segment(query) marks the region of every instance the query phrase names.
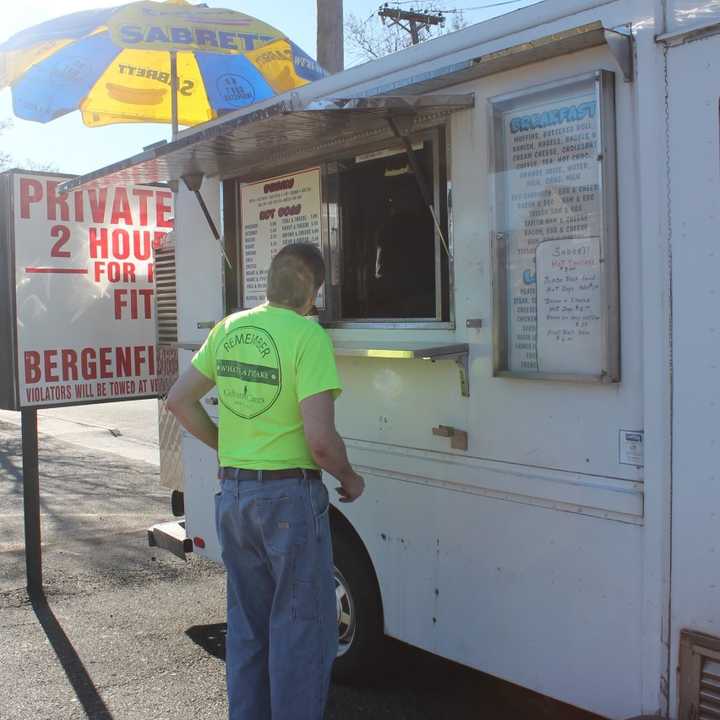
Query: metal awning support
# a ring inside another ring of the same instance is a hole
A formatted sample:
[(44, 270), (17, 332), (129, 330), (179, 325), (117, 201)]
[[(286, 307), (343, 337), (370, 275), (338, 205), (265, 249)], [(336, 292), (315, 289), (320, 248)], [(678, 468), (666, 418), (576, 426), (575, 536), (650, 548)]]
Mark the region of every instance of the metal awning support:
[(409, 133), (419, 132), (436, 125), (452, 112), (474, 107), (474, 94), (379, 96), (302, 101), (295, 92), (282, 99), (266, 102), (188, 135), (181, 135), (173, 142), (150, 148), (135, 156), (64, 183), (61, 190), (68, 191), (82, 186), (99, 187), (123, 183), (148, 183), (167, 182), (198, 174), (209, 177), (258, 177), (274, 166), (308, 162), (314, 163), (338, 157), (338, 153), (394, 140), (395, 136), (388, 123), (388, 118), (402, 117)]
[(412, 144), (406, 132), (402, 132), (400, 125), (397, 118), (389, 117), (388, 122), (395, 135), (402, 143), (408, 158), (409, 163), (424, 201), (432, 217), (435, 227), (447, 256), (448, 260), (452, 260), (449, 246), (438, 217), (434, 205), (433, 196), (422, 169), (416, 159)]
[(633, 38), (630, 32), (624, 32), (614, 29), (605, 29), (604, 32), (605, 39), (609, 50), (616, 62), (624, 77), (625, 82), (632, 82), (634, 78), (634, 61)]
[(229, 268), (232, 269), (232, 265), (225, 251), (220, 234), (208, 209), (200, 190), (203, 179), (203, 174), (191, 174), (183, 176), (183, 180), (188, 190), (192, 191), (196, 197), (212, 234), (218, 243), (221, 252)]

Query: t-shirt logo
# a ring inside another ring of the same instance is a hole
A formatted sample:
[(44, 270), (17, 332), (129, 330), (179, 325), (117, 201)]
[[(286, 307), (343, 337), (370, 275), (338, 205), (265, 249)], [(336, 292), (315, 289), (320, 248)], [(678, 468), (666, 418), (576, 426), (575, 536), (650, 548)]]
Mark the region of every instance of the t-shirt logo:
[(251, 419), (267, 411), (275, 403), (282, 389), (282, 374), (278, 349), (271, 335), (264, 329), (252, 326), (234, 328), (226, 337), (218, 349), (218, 355), (216, 359), (216, 374), (220, 400), (225, 407), (238, 416), (247, 419)]

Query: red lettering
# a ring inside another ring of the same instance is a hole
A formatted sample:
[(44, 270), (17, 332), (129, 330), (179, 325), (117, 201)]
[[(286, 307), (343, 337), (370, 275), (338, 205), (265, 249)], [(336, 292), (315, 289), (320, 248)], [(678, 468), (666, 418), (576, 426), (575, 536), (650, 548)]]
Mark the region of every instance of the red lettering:
[(70, 211), (68, 205), (68, 199), (67, 195), (58, 195), (57, 190), (60, 181), (49, 181), (47, 184), (47, 219), (52, 220), (57, 220), (57, 210), (60, 209), (60, 219), (64, 222), (70, 221)]
[(128, 346), (116, 348), (116, 377), (126, 377), (132, 375), (131, 354), (131, 348)]
[(117, 320), (122, 319), (122, 309), (127, 306), (127, 302), (124, 296), (127, 294), (127, 290), (123, 289), (116, 289), (114, 292), (114, 303), (115, 319)]
[(104, 223), (107, 200), (107, 188), (103, 188), (99, 190), (91, 189), (88, 192), (88, 198), (93, 222), (100, 224)]
[(78, 191), (74, 193), (74, 199), (75, 221), (78, 222), (84, 222), (84, 209), (83, 196), (82, 191)]
[(136, 188), (132, 190), (132, 195), (139, 198), (139, 226), (148, 226), (148, 219), (149, 199), (153, 196), (154, 192), (153, 190), (141, 188)]
[(112, 359), (111, 354), (112, 348), (108, 347), (102, 347), (99, 349), (100, 361), (100, 377), (104, 379), (113, 377), (112, 368)]
[(66, 382), (70, 380), (78, 381), (77, 352), (71, 349), (63, 349), (61, 352), (62, 374), (62, 379)]
[(150, 282), (154, 282), (154, 263), (148, 263), (146, 267), (147, 267), (147, 281)]
[(25, 383), (32, 384), (39, 382), (42, 375), (40, 367), (40, 353), (33, 351), (25, 351), (24, 355), (25, 377)]
[(133, 233), (133, 249), (135, 260), (148, 260), (151, 256), (151, 248), (150, 231), (144, 230), (146, 231), (135, 230)]
[(83, 380), (92, 380), (97, 378), (97, 368), (94, 348), (84, 348), (81, 352), (80, 361), (81, 359), (81, 369)]
[(136, 274), (135, 265), (132, 263), (126, 262), (122, 264), (122, 281), (125, 283), (136, 282)]
[(129, 299), (130, 319), (136, 320), (140, 318), (139, 304), (142, 300), (142, 310), (144, 319), (152, 319), (153, 298), (154, 289), (132, 289), (119, 288), (114, 291), (114, 301), (115, 319), (119, 320), (123, 318), (124, 314), (123, 309), (128, 307), (128, 295)]
[(110, 224), (116, 225), (122, 220), (125, 225), (132, 225), (133, 221), (130, 204), (126, 189), (122, 187), (115, 188), (115, 191), (113, 204), (111, 212)]
[(107, 259), (108, 255), (108, 232), (107, 228), (100, 228), (98, 233), (98, 228), (92, 227), (89, 230), (89, 243), (90, 257), (94, 259), (98, 258)]
[(45, 350), (43, 354), (44, 358), (44, 362), (45, 382), (58, 382), (60, 378), (55, 372), (57, 368), (57, 356), (58, 352), (55, 350)]
[(43, 196), (43, 188), (41, 183), (37, 180), (25, 178), (20, 178), (20, 197), (21, 219), (30, 219), (30, 205), (41, 201)]
[(278, 210), (278, 216), (281, 217), (292, 216), (300, 214), (301, 210), (301, 206), (299, 203), (298, 205), (283, 207)]
[(112, 252), (114, 257), (118, 259), (125, 259), (129, 257), (130, 253), (130, 236), (128, 231), (122, 228), (116, 228), (112, 234)]
[(156, 226), (159, 228), (172, 228), (173, 224), (172, 211), (172, 205), (167, 203), (172, 201), (172, 193), (164, 193), (158, 192), (156, 195)]
[(51, 257), (62, 257), (67, 258), (71, 257), (70, 251), (61, 249), (70, 240), (70, 230), (66, 226), (60, 225), (56, 225), (51, 228), (50, 234), (52, 238), (59, 237), (58, 241), (53, 246), (51, 250)]
[(142, 366), (146, 363), (145, 352), (145, 348), (140, 346), (136, 346), (133, 348), (134, 352), (134, 373), (136, 377), (142, 374), (141, 371)]
[(265, 184), (263, 189), (265, 194), (282, 190), (287, 190), (293, 188), (294, 184), (294, 178), (290, 178), (281, 180)]
[(144, 315), (145, 319), (152, 319), (152, 312), (154, 289), (141, 289), (137, 291), (139, 295), (143, 298), (144, 302)]

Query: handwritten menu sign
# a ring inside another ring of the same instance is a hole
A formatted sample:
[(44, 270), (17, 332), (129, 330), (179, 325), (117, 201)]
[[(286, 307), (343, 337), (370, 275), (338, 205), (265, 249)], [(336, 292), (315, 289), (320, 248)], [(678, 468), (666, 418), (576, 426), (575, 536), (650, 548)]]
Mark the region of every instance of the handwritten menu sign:
[(594, 239), (549, 240), (538, 246), (536, 262), (537, 272), (537, 343), (538, 371), (550, 373), (575, 373), (591, 375), (598, 375), (602, 372), (601, 279), (598, 241)]
[[(265, 301), (268, 272), (272, 258), (284, 246), (298, 242), (312, 243), (322, 250), (321, 211), (321, 177), (320, 168), (313, 168), (297, 173), (241, 185), (242, 246), (244, 289), (243, 307), (248, 308), (255, 307)], [(325, 306), (322, 289), (317, 300), (318, 307)]]
[(505, 244), (506, 303), (507, 339), (506, 370), (525, 373), (601, 374), (603, 362), (603, 276), (601, 262), (602, 209), (599, 112), (593, 81), (527, 95), (496, 106), (499, 230)]

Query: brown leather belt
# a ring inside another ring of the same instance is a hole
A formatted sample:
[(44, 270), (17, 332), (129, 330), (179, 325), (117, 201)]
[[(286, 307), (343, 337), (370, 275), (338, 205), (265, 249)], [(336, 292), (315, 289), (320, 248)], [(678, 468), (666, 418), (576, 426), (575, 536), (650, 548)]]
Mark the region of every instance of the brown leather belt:
[(239, 481), (265, 481), (286, 479), (307, 477), (313, 479), (321, 479), (321, 474), (319, 470), (311, 469), (292, 468), (286, 469), (257, 470), (228, 467), (220, 467), (218, 471), (218, 479), (229, 479)]

